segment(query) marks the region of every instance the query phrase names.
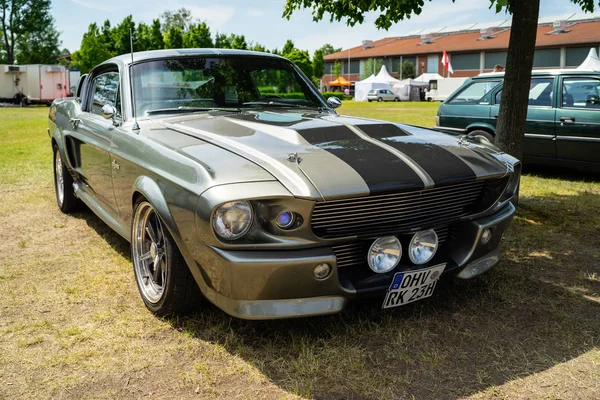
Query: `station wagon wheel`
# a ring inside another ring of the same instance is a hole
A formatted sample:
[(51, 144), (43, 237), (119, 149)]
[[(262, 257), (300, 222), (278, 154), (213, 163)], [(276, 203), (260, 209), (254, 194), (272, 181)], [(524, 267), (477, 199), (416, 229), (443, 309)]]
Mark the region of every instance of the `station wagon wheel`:
[(468, 133), (469, 138), (470, 137), (480, 137), (485, 139), (492, 143), (495, 141), (494, 136), (490, 133), (486, 131), (482, 130), (474, 130)]
[(147, 308), (158, 316), (180, 313), (192, 309), (198, 303), (199, 295), (199, 290), (182, 256), (160, 217), (152, 205), (144, 199), (137, 202), (132, 223), (131, 238), (132, 259), (137, 285), (142, 298)]
[(378, 102), (382, 102), (383, 100), (380, 96), (377, 100)]
[(66, 167), (58, 147), (54, 144), (53, 148), (54, 156), (54, 182), (57, 204), (60, 210), (64, 213), (70, 213), (76, 210), (78, 205), (78, 201), (74, 193), (73, 186), (73, 179)]

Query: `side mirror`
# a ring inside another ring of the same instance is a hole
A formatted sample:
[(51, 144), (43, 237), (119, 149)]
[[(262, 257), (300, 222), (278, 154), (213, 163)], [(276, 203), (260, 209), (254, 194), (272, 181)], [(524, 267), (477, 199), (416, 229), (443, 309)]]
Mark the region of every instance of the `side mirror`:
[(334, 96), (327, 98), (327, 103), (330, 107), (335, 109), (336, 108), (340, 107), (342, 105), (342, 101), (336, 97)]
[(115, 107), (109, 104), (105, 104), (102, 108), (101, 111), (101, 115), (106, 119), (112, 119), (113, 123), (113, 125), (117, 126), (119, 125), (116, 120), (115, 118), (117, 113), (117, 111)]

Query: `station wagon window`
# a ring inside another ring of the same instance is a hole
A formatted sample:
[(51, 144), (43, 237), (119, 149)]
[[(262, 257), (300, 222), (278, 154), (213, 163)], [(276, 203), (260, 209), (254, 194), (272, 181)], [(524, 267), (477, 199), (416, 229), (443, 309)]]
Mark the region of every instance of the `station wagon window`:
[(459, 105), (462, 104), (467, 105), (480, 104), (481, 99), (493, 88), (501, 82), (500, 80), (495, 80), (491, 81), (476, 81), (472, 83), (468, 86), (463, 89), (449, 101), (449, 104), (455, 104)]
[(585, 77), (569, 77), (563, 79), (562, 107), (569, 107), (595, 109), (600, 109), (600, 79)]
[(119, 85), (119, 76), (118, 72), (109, 72), (100, 75), (94, 78), (93, 88), (93, 100), (91, 110), (93, 114), (101, 115), (101, 109), (105, 104), (109, 104), (113, 106), (120, 111)]
[[(535, 78), (531, 80), (530, 86), (530, 90), (528, 98), (528, 106), (546, 106), (551, 107), (552, 103), (554, 83), (554, 78)], [(495, 98), (495, 104), (500, 104), (502, 93), (502, 89), (496, 93)]]

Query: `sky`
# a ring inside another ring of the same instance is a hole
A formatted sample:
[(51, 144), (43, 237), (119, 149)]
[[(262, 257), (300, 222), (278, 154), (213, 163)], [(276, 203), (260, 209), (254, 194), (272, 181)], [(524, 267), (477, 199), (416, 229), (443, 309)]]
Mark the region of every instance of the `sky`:
[[(310, 10), (295, 11), (290, 20), (281, 17), (286, 0), (221, 0), (217, 1), (195, 0), (52, 0), (52, 12), (58, 29), (61, 33), (62, 47), (68, 49), (72, 52), (78, 49), (83, 35), (91, 23), (95, 22), (101, 25), (107, 18), (113, 26), (121, 22), (130, 13), (136, 23), (142, 22), (149, 23), (167, 9), (174, 10), (185, 7), (191, 10), (194, 18), (206, 22), (213, 33), (217, 32), (244, 34), (248, 42), (257, 42), (269, 49), (282, 48), (287, 39), (292, 39), (297, 47), (312, 52), (327, 42), (336, 47), (348, 48), (360, 45), (363, 40), (375, 40), (390, 36), (398, 36), (416, 29), (455, 26), (478, 22), (502, 21), (511, 17), (504, 13), (497, 14), (489, 8), (489, 0), (458, 0), (454, 3), (450, 0), (440, 0), (426, 1), (421, 15), (415, 15), (394, 25), (387, 31), (377, 29), (374, 24), (377, 14), (368, 14), (365, 23), (350, 28), (343, 22), (330, 22), (328, 17), (319, 23), (313, 22)], [(581, 12), (581, 9), (567, 0), (541, 0), (540, 16), (550, 16)]]

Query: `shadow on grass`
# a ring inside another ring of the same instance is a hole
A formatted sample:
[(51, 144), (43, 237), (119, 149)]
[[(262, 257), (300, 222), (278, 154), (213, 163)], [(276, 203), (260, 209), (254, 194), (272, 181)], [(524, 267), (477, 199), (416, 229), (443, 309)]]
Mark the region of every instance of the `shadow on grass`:
[(596, 172), (584, 170), (579, 170), (571, 168), (561, 168), (553, 166), (535, 165), (524, 165), (523, 173), (542, 177), (546, 178), (557, 179), (576, 182), (580, 181), (591, 182), (600, 182), (600, 172)]
[[(195, 314), (170, 320), (171, 324), (183, 333), (215, 344), (257, 368), (276, 385), (289, 392), (318, 399), (432, 398), (441, 399), (470, 395), (515, 379), (532, 375), (579, 356), (594, 348), (600, 340), (600, 262), (598, 258), (600, 219), (595, 213), (600, 196), (582, 192), (579, 196), (558, 196), (551, 198), (522, 197), (518, 215), (503, 240), (505, 260), (490, 272), (472, 281), (460, 282), (447, 281), (440, 285), (432, 298), (397, 309), (382, 311), (380, 301), (355, 303), (339, 315), (283, 321), (246, 321), (234, 319), (207, 303)], [(79, 215), (119, 253), (129, 259), (129, 244), (87, 210)], [(566, 204), (576, 204), (578, 213), (570, 214)]]

